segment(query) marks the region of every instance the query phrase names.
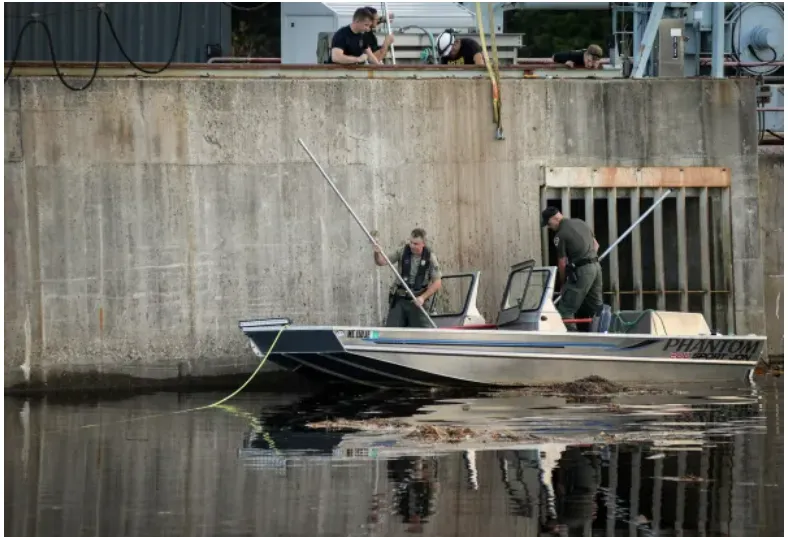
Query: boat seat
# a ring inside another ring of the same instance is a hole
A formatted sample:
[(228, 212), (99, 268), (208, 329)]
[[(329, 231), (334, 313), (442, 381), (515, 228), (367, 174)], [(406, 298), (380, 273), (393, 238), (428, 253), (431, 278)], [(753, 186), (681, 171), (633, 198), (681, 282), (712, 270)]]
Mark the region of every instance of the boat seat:
[(592, 319), (590, 330), (591, 333), (607, 333), (610, 329), (612, 318), (612, 311), (609, 305), (603, 304), (600, 310)]
[(635, 310), (629, 311), (619, 311), (611, 323), (610, 331), (616, 333), (663, 335), (682, 335), (691, 336), (712, 334), (702, 314), (698, 313), (650, 310), (641, 311)]

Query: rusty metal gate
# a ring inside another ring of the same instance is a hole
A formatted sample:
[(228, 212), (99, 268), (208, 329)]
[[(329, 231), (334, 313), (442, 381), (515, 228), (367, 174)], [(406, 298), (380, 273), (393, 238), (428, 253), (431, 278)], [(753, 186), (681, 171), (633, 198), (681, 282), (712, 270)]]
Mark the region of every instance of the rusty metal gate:
[[(730, 169), (717, 167), (545, 167), (541, 192), (541, 206), (555, 205), (567, 216), (585, 219), (594, 230), (602, 252), (668, 189), (675, 191), (620, 243), (603, 262), (606, 301), (615, 310), (653, 308), (702, 313), (712, 329), (726, 334), (734, 327), (730, 194)], [(557, 255), (547, 229), (542, 229), (542, 255), (544, 264), (555, 264)]]

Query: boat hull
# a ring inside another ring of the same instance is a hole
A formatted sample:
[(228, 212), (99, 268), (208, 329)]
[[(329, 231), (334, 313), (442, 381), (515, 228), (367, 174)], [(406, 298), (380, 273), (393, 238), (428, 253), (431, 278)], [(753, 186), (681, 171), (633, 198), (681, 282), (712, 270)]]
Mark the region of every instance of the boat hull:
[[(285, 328), (268, 359), (283, 368), (327, 381), (355, 383), (371, 387), (437, 387), (532, 386), (568, 382), (594, 375), (615, 382), (630, 384), (674, 384), (686, 382), (725, 382), (746, 380), (763, 352), (765, 338), (756, 336), (736, 337), (703, 336), (689, 337), (669, 337), (645, 335), (541, 333), (499, 330), (427, 330), (350, 327), (289, 327)], [(276, 326), (248, 327), (241, 326), (259, 356), (266, 355), (281, 327)]]

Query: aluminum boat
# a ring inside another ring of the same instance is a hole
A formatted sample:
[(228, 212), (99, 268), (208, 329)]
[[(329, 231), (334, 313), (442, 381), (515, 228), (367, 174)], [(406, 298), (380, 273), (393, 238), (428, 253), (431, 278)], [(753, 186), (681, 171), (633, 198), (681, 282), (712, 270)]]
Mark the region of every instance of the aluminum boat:
[(530, 260), (511, 267), (496, 322), (487, 324), (476, 307), (480, 272), (443, 276), (444, 287), (425, 307), (438, 328), (424, 329), (353, 326), (295, 326), (287, 317), (240, 321), (239, 325), (257, 356), (264, 356), (281, 329), (285, 328), (268, 358), (274, 364), (318, 380), (360, 384), (374, 388), (395, 387), (446, 387), (532, 386), (568, 382), (593, 375), (624, 384), (653, 384), (710, 381), (746, 380), (760, 363), (766, 366), (764, 354), (766, 338), (760, 335), (728, 336), (712, 334), (702, 314), (655, 310), (610, 312), (609, 306), (593, 319), (589, 332), (568, 332), (553, 301), (557, 267), (538, 267)]

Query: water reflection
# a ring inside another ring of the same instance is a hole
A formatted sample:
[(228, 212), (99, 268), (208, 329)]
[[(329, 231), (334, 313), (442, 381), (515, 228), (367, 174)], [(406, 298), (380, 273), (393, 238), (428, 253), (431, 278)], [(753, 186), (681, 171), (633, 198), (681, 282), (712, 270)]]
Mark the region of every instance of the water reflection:
[[(232, 408), (174, 415), (121, 424), (115, 422), (139, 415), (193, 407), (218, 399), (221, 394), (179, 396), (160, 394), (119, 401), (69, 405), (5, 398), (6, 534), (22, 537), (43, 535), (182, 536), (262, 535), (271, 536), (363, 536), (420, 534), (437, 536), (546, 535), (653, 536), (782, 535), (783, 439), (779, 413), (783, 401), (781, 382), (778, 390), (771, 385), (751, 399), (708, 394), (676, 403), (634, 404), (629, 400), (563, 406), (547, 400), (456, 400), (435, 402), (427, 393), (383, 400), (339, 394), (310, 398), (242, 394)], [(465, 414), (507, 421), (512, 428), (541, 432), (541, 439), (517, 445), (485, 446), (446, 445), (428, 450), (387, 434), (312, 430), (304, 424), (329, 418), (367, 416), (401, 417), (426, 422)], [(604, 435), (588, 436), (602, 424), (611, 427)], [(99, 427), (78, 430), (79, 426), (99, 423)]]

